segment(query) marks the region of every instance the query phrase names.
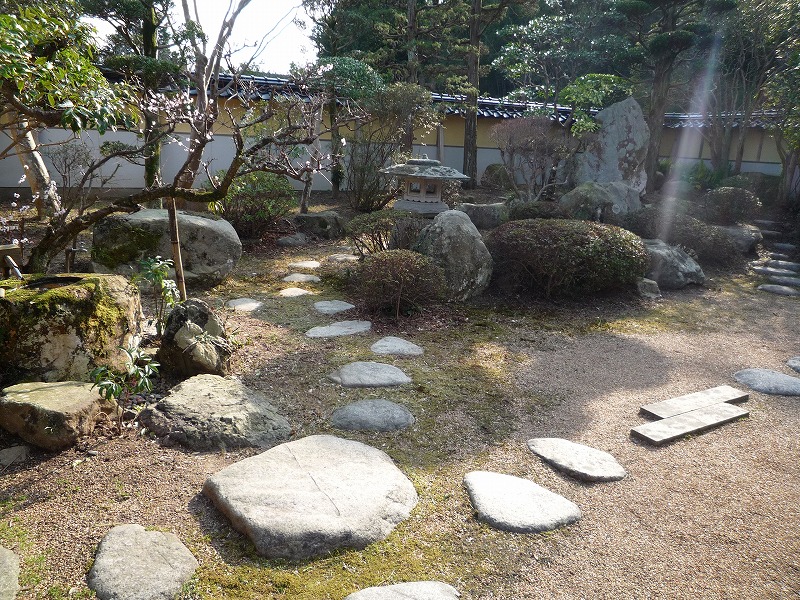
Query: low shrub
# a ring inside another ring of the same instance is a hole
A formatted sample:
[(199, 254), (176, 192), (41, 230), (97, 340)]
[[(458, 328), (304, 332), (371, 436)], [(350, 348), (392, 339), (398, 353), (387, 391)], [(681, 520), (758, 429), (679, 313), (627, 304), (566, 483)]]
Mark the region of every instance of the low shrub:
[(259, 239), (274, 225), (277, 220), (286, 215), (296, 206), (295, 190), (285, 176), (263, 172), (256, 172), (236, 177), (224, 199), (209, 204), (209, 209), (215, 214), (229, 221), (242, 239)]
[(691, 207), (693, 216), (709, 223), (724, 225), (730, 225), (749, 220), (755, 217), (762, 204), (752, 192), (740, 187), (720, 187), (706, 192)]
[(346, 227), (346, 233), (357, 252), (361, 257), (372, 254), (392, 249), (409, 249), (422, 229), (428, 222), (420, 216), (407, 211), (399, 211), (388, 209), (358, 215), (349, 221)]
[(408, 314), (417, 310), (427, 304), (440, 300), (444, 293), (444, 274), (441, 268), (433, 264), (429, 258), (413, 251), (401, 249), (380, 252), (366, 256), (356, 269), (351, 280), (352, 294), (367, 310), (388, 312), (399, 318), (401, 314)]
[(534, 219), (565, 219), (566, 215), (557, 202), (551, 201), (533, 201), (529, 202), (516, 202), (512, 203), (509, 213), (509, 219), (513, 221), (517, 220)]
[(494, 271), (500, 283), (534, 291), (545, 296), (588, 293), (612, 289), (632, 284), (645, 273), (649, 261), (647, 252), (640, 238), (630, 232), (616, 226), (584, 221), (556, 219), (532, 219), (509, 222), (497, 228), (487, 239), (487, 246), (494, 260)]

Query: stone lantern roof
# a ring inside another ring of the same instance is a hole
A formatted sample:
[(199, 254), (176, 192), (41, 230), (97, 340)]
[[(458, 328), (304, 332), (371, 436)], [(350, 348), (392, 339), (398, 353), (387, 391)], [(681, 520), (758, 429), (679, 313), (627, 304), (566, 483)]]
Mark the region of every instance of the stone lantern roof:
[(433, 180), (469, 180), (470, 178), (455, 169), (441, 164), (440, 161), (428, 158), (424, 153), (421, 157), (409, 159), (405, 164), (397, 164), (380, 170), (381, 173), (402, 178), (410, 177)]
[(448, 209), (447, 204), (442, 201), (442, 182), (449, 180), (469, 180), (470, 178), (453, 168), (444, 166), (437, 160), (428, 159), (427, 155), (408, 160), (405, 164), (400, 164), (385, 168), (378, 172), (399, 178), (403, 184), (403, 197), (396, 201), (393, 208), (397, 210), (407, 210), (427, 216), (435, 215)]

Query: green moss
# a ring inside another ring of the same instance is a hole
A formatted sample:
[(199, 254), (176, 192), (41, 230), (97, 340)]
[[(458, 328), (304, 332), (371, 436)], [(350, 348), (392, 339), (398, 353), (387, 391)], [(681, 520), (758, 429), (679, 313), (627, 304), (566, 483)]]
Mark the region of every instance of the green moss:
[(156, 255), (163, 233), (140, 227), (132, 227), (117, 238), (117, 245), (104, 247), (93, 246), (91, 253), (92, 261), (112, 270), (121, 265), (135, 263), (143, 257)]

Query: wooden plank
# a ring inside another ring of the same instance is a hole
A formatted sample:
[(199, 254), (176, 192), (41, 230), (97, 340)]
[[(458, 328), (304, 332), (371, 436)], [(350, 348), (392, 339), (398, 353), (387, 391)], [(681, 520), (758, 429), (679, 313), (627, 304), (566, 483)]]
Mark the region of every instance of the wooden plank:
[(726, 403), (717, 404), (649, 423), (636, 427), (631, 430), (632, 435), (654, 445), (661, 445), (689, 434), (696, 433), (718, 426), (749, 415), (749, 411), (743, 409), (737, 406)]
[(749, 394), (727, 385), (723, 385), (698, 392), (642, 406), (639, 411), (646, 416), (662, 419), (671, 417), (719, 403), (738, 402), (748, 401)]

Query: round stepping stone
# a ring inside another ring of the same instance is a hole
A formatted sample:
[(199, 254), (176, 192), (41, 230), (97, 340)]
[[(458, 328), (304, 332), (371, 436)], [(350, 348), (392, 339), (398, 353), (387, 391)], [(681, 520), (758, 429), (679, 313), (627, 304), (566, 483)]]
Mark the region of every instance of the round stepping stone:
[(333, 427), (344, 430), (357, 431), (397, 431), (411, 426), (415, 421), (414, 417), (405, 406), (383, 399), (365, 399), (350, 404), (344, 407), (335, 410), (330, 417), (330, 422)]
[(800, 290), (793, 287), (780, 285), (770, 284), (763, 284), (758, 286), (757, 290), (763, 291), (774, 294), (786, 296), (800, 296)]
[(459, 592), (451, 586), (445, 583), (429, 581), (413, 582), (367, 588), (349, 595), (343, 600), (457, 600), (460, 596)]
[(280, 291), (279, 295), (283, 297), (287, 297), (291, 298), (306, 295), (312, 294), (311, 291), (300, 288), (295, 287), (291, 287)]
[(778, 276), (770, 276), (769, 279), (772, 282), (779, 285), (786, 286), (796, 287), (800, 286), (800, 277)]
[(425, 354), (423, 348), (413, 343), (398, 337), (391, 336), (387, 336), (374, 343), (370, 348), (373, 353), (383, 355), (418, 356)]
[(327, 315), (331, 315), (346, 311), (355, 308), (355, 306), (347, 302), (336, 300), (324, 301), (315, 302), (313, 306), (319, 312)]
[(759, 368), (752, 368), (738, 371), (734, 374), (734, 378), (739, 382), (759, 392), (776, 395), (795, 396), (800, 396), (800, 378), (795, 377), (771, 370)]
[(625, 470), (612, 455), (606, 452), (560, 438), (535, 438), (527, 442), (529, 449), (555, 468), (581, 480), (593, 482), (604, 481), (616, 481), (624, 478), (627, 474)]
[(332, 373), (327, 377), (345, 387), (353, 388), (358, 387), (383, 387), (403, 385), (413, 381), (400, 369), (391, 365), (369, 361), (360, 361), (347, 364)]
[(566, 499), (528, 480), (503, 474), (483, 471), (475, 471), (467, 474), (464, 479), (464, 484), (478, 519), (500, 530), (521, 533), (532, 533), (548, 531), (575, 522), (581, 518), (581, 512), (578, 506)]
[(773, 243), (771, 247), (778, 251), (787, 252), (793, 252), (797, 250), (797, 246), (793, 244), (789, 243)]
[(14, 600), (19, 589), (19, 578), (20, 564), (19, 557), (12, 551), (0, 546), (0, 599), (5, 600)]
[(305, 335), (311, 338), (322, 338), (352, 335), (366, 332), (371, 329), (371, 321), (352, 320), (354, 321), (344, 321), (338, 322), (325, 326), (320, 326), (314, 327), (307, 331)]
[(417, 502), (417, 495), (413, 485), (384, 452), (362, 443), (327, 435), (315, 435), (279, 445), (265, 452), (232, 464), (207, 479), (202, 491), (231, 522), (234, 527), (252, 540), (258, 553), (271, 558), (305, 559), (326, 555), (340, 548), (361, 549), (388, 536), (397, 524), (406, 519)]
[(180, 592), (182, 587), (193, 575), (198, 566), (196, 559), (175, 534), (156, 531), (147, 531), (139, 524), (126, 524), (113, 527), (99, 544), (93, 565), (87, 577), (88, 586), (95, 591), (100, 600), (173, 598)]
[(331, 262), (341, 263), (356, 262), (359, 260), (359, 257), (351, 254), (337, 253), (327, 257), (327, 260)]
[(297, 283), (317, 283), (321, 281), (320, 277), (315, 275), (300, 273), (293, 273), (283, 278), (282, 281), (286, 282)]
[(787, 365), (794, 370), (798, 372), (800, 372), (800, 356), (795, 357), (791, 358), (787, 361)]
[(315, 260), (304, 260), (306, 261), (301, 261), (290, 263), (286, 266), (291, 269), (315, 269), (320, 267), (320, 262)]
[(784, 269), (787, 269), (795, 272), (800, 271), (800, 263), (790, 261), (782, 260), (770, 260), (765, 264), (769, 267)]
[(795, 272), (787, 269), (781, 269), (772, 267), (758, 266), (754, 266), (750, 268), (756, 273), (763, 275), (786, 276), (794, 276), (797, 274)]
[(264, 304), (257, 300), (249, 298), (238, 298), (230, 300), (226, 303), (226, 307), (237, 312), (251, 312), (256, 310)]

